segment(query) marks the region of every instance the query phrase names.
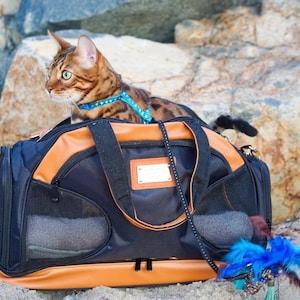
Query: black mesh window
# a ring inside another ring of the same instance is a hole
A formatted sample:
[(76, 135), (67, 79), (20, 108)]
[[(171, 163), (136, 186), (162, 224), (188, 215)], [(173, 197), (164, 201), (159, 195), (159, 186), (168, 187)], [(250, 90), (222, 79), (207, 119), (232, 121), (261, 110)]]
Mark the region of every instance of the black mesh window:
[(38, 182), (35, 182), (32, 186), (29, 194), (27, 210), (26, 249), (26, 259), (47, 259), (63, 258), (81, 255), (94, 251), (102, 247), (108, 239), (109, 231), (109, 224), (101, 209), (100, 209), (87, 199), (77, 194), (59, 188), (54, 186)]

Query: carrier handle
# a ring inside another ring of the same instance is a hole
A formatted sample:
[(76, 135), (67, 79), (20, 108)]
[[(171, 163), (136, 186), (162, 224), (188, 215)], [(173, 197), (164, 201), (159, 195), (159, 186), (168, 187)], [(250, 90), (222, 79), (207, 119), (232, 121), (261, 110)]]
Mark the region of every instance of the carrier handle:
[(211, 150), (207, 136), (201, 126), (203, 126), (202, 120), (191, 118), (183, 118), (185, 125), (190, 129), (194, 136), (195, 146), (196, 144), (198, 155), (198, 161), (196, 167), (194, 179), (192, 185), (192, 197), (195, 206), (198, 206), (204, 196), (205, 191), (206, 192), (209, 182), (209, 170), (211, 155)]
[[(125, 165), (120, 146), (109, 120), (105, 119), (100, 119), (88, 125), (94, 140), (99, 157), (103, 168), (106, 175), (108, 184), (117, 204), (133, 219), (135, 219), (134, 208), (130, 195), (130, 187)], [(201, 123), (195, 119), (189, 118), (182, 118), (181, 120), (189, 129), (192, 132), (197, 150), (198, 156), (192, 184), (192, 198), (195, 204), (198, 205), (204, 195), (209, 179), (210, 149), (207, 137), (204, 131), (201, 127)]]
[(130, 196), (128, 179), (126, 174), (126, 170), (120, 147), (113, 130), (108, 120), (100, 119), (99, 121), (93, 122), (88, 126), (90, 130), (94, 140), (98, 154), (112, 194), (114, 197), (122, 207), (130, 216), (134, 216), (133, 205)]

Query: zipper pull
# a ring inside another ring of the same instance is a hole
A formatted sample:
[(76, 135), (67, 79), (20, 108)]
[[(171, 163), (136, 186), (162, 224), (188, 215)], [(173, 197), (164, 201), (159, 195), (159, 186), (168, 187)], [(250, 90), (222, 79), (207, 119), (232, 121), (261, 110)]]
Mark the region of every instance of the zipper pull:
[(261, 157), (260, 152), (254, 147), (250, 145), (245, 145), (240, 148), (243, 153), (247, 156), (252, 156), (260, 159)]
[(52, 182), (51, 195), (51, 201), (56, 202), (58, 202), (60, 199), (58, 188), (59, 187), (59, 183), (60, 183), (58, 179), (57, 179)]

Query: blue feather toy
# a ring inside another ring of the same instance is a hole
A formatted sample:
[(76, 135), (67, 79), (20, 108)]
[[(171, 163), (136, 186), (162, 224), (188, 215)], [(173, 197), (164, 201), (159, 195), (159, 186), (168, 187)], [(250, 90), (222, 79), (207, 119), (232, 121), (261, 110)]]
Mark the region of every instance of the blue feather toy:
[[(277, 299), (274, 290), (274, 278), (278, 277), (280, 274), (284, 274), (289, 277), (291, 283), (300, 286), (300, 280), (295, 271), (300, 268), (300, 247), (292, 244), (291, 239), (286, 237), (276, 236), (268, 240), (269, 241), (266, 248), (242, 239), (233, 245), (230, 252), (224, 257), (224, 261), (227, 263), (224, 267), (220, 269), (219, 278), (222, 279), (238, 279), (237, 283), (241, 286), (241, 278), (244, 278), (244, 287), (248, 285), (252, 286), (267, 282), (269, 288), (267, 297), (264, 299)], [(273, 296), (270, 297), (271, 292)]]

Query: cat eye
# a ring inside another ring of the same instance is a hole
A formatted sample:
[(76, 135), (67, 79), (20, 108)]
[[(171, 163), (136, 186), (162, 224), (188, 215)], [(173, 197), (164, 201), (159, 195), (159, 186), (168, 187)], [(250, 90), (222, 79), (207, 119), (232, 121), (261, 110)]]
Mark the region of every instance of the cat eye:
[(72, 75), (73, 74), (69, 71), (65, 70), (62, 72), (62, 78), (66, 80), (70, 79)]

